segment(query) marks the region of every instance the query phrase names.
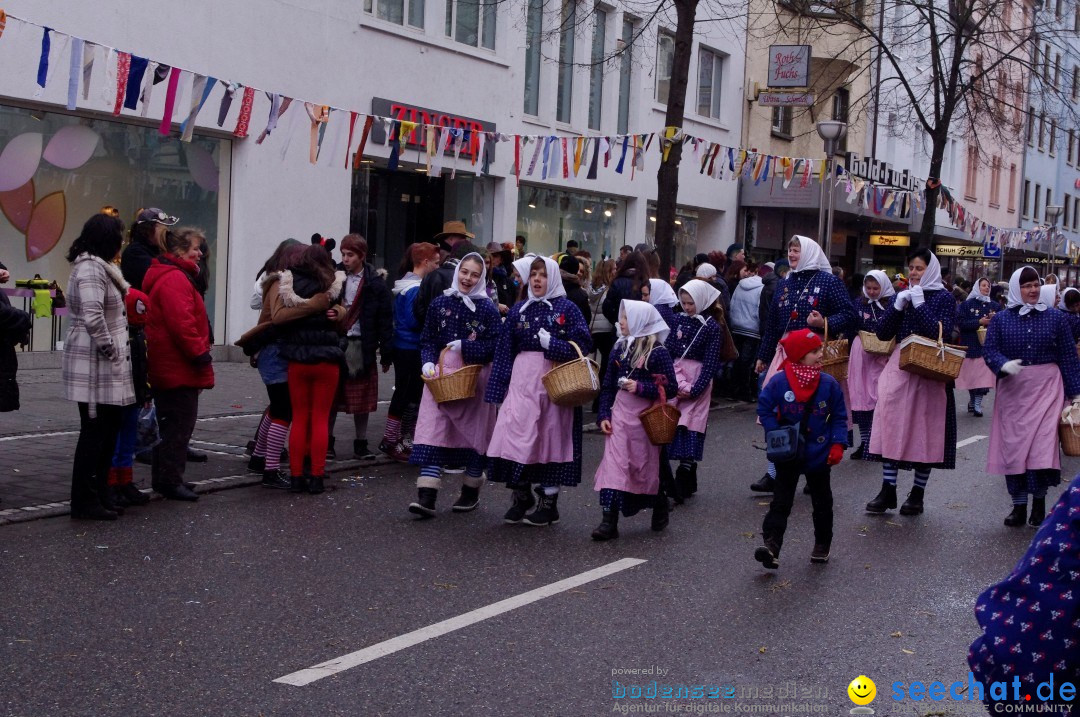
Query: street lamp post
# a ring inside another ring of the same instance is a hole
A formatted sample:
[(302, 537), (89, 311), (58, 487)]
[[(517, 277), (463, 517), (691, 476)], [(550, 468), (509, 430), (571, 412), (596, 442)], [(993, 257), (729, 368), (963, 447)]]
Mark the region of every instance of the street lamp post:
[(1050, 223), (1050, 228), (1047, 234), (1047, 265), (1046, 274), (1053, 273), (1053, 267), (1056, 239), (1057, 223), (1063, 211), (1063, 206), (1059, 205), (1048, 205), (1045, 209), (1046, 220)]
[(819, 135), (824, 141), (826, 169), (824, 181), (821, 188), (821, 211), (819, 217), (819, 227), (818, 231), (819, 241), (823, 248), (826, 256), (831, 260), (831, 253), (834, 207), (834, 196), (833, 158), (837, 150), (839, 141), (846, 135), (847, 123), (835, 120), (824, 120), (817, 123), (816, 128)]

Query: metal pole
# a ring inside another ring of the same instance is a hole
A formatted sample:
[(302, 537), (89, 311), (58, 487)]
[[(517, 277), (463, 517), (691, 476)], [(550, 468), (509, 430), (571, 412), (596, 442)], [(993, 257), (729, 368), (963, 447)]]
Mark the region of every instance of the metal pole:
[[(818, 233), (818, 242), (825, 250), (827, 258), (828, 256), (827, 242), (825, 234), (827, 221), (826, 223), (826, 180), (821, 181)], [(829, 171), (830, 157), (827, 155), (825, 160), (826, 164), (826, 169), (825, 176), (828, 177)]]
[(826, 257), (831, 261), (831, 257), (834, 215), (834, 197), (835, 183), (830, 165), (827, 177), (828, 189), (828, 199), (825, 250)]

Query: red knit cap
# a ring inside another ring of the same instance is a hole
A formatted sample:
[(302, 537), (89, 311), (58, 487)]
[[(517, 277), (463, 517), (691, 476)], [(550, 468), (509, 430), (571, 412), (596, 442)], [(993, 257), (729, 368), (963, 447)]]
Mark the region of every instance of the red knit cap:
[(795, 363), (799, 362), (810, 352), (822, 346), (822, 342), (819, 336), (809, 329), (804, 328), (793, 331), (780, 341), (781, 346), (783, 347), (788, 359)]
[(148, 297), (145, 293), (130, 287), (125, 297), (128, 323), (133, 326), (143, 326), (146, 324), (149, 301)]

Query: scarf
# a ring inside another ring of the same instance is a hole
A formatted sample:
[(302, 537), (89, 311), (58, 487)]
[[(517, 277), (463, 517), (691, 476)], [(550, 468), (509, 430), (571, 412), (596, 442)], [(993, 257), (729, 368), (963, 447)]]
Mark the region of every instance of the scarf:
[(707, 318), (702, 315), (720, 296), (720, 291), (705, 281), (694, 279), (684, 284), (680, 291), (685, 293), (694, 301), (696, 314), (692, 317), (696, 319), (703, 325), (707, 323)]
[[(467, 308), (472, 312), (476, 311), (475, 299), (482, 299), (491, 300), (487, 293), (486, 266), (482, 256), (475, 252), (471, 252), (461, 259), (453, 275), (452, 286), (443, 292), (445, 296), (459, 296)], [(461, 291), (459, 277), (460, 267), (469, 257), (474, 257), (479, 261), (481, 268), (481, 275), (478, 281), (467, 294)]]
[(635, 341), (656, 334), (658, 344), (663, 344), (669, 334), (670, 329), (655, 307), (647, 302), (624, 299), (620, 306), (620, 318), (626, 317), (628, 332), (624, 334), (620, 325), (615, 326), (619, 337), (612, 352), (624, 358), (628, 356)]
[(649, 303), (654, 306), (658, 306), (662, 305), (672, 307), (679, 305), (679, 301), (674, 291), (668, 282), (658, 279), (650, 279), (650, 299)]
[(980, 302), (989, 303), (990, 301), (990, 290), (988, 287), (986, 295), (981, 292), (981, 282), (986, 280), (989, 286), (990, 281), (987, 277), (980, 277), (973, 288), (971, 296)]
[(1034, 304), (1029, 304), (1024, 302), (1021, 294), (1020, 285), (1020, 274), (1026, 269), (1030, 268), (1035, 271), (1033, 267), (1021, 267), (1014, 271), (1009, 280), (1009, 290), (1007, 302), (1007, 308), (1011, 309), (1019, 307), (1019, 314), (1022, 316), (1034, 311), (1044, 312), (1048, 307), (1043, 301), (1040, 293), (1040, 300)]
[(936, 256), (931, 253), (931, 260), (922, 276), (920, 278), (918, 284), (924, 292), (939, 290), (945, 289), (942, 279), (940, 264)]
[[(542, 297), (533, 295), (529, 281), (529, 269), (523, 277), (528, 289), (528, 297), (520, 309), (521, 315), (533, 303), (543, 303), (552, 308), (551, 300), (557, 298), (566, 296), (566, 291), (563, 285), (561, 273), (557, 263), (549, 257), (542, 257), (545, 264), (548, 281), (547, 291)], [(530, 264), (536, 259), (529, 259)]]
[(809, 401), (816, 391), (820, 382), (821, 366), (797, 364), (787, 359), (783, 364), (786, 377), (797, 401), (803, 403)]
[[(895, 295), (895, 289), (883, 270), (872, 270), (867, 273), (865, 278), (877, 281), (881, 289), (878, 299), (870, 302), (879, 310), (883, 310), (886, 308), (882, 305), (881, 300)], [(869, 302), (869, 297), (864, 284), (863, 289), (863, 295)]]
[(800, 257), (796, 267), (793, 267), (792, 272), (797, 273), (805, 271), (819, 270), (831, 273), (832, 267), (821, 246), (806, 236), (796, 235), (794, 238), (798, 239), (800, 244)]

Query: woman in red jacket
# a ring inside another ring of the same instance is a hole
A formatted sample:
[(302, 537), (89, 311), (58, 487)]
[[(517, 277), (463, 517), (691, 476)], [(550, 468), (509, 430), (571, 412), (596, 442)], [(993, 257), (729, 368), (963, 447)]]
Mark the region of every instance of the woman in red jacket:
[(188, 444), (194, 429), (198, 411), (199, 390), (214, 387), (209, 319), (195, 280), (205, 237), (200, 229), (182, 228), (166, 234), (162, 253), (153, 260), (143, 282), (144, 290), (151, 296), (146, 331), (150, 383), (155, 401), (162, 442), (153, 451), (152, 489), (168, 498), (193, 502), (199, 498), (183, 481)]

